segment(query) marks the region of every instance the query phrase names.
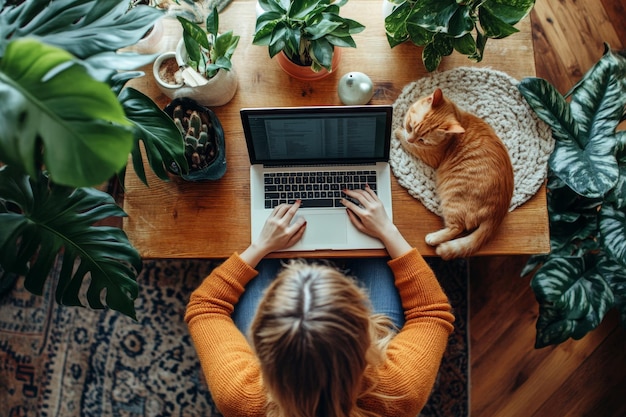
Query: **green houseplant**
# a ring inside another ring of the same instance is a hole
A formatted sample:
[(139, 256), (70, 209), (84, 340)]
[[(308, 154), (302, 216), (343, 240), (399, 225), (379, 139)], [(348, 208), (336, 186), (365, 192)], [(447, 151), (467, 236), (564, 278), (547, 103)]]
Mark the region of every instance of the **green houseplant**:
[(177, 17), (183, 28), (183, 34), (182, 39), (185, 49), (186, 55), (184, 63), (194, 69), (203, 76), (208, 79), (214, 77), (220, 70), (229, 71), (233, 68), (231, 60), (240, 38), (238, 35), (234, 35), (232, 30), (224, 33), (219, 33), (219, 15), (216, 7), (212, 12), (208, 15), (205, 24), (205, 29), (193, 22), (181, 16)]
[(124, 170), (131, 153), (135, 173), (146, 183), (139, 143), (143, 141), (150, 167), (160, 179), (169, 180), (167, 168), (173, 162), (187, 170), (182, 137), (172, 120), (148, 97), (131, 88), (123, 88), (127, 81), (143, 74), (132, 70), (151, 61), (153, 57), (117, 51), (137, 42), (163, 13), (147, 5), (129, 8), (126, 2), (104, 2), (93, 0), (71, 0), (11, 2), (0, 0), (0, 100), (3, 104), (0, 114), (0, 267), (0, 281), (14, 274), (24, 275), (26, 289), (39, 295), (57, 255), (63, 263), (56, 291), (56, 301), (69, 305), (84, 305), (85, 301), (78, 295), (83, 284), (87, 285), (86, 303), (93, 308), (110, 307), (134, 318), (134, 300), (138, 293), (136, 278), (141, 269), (141, 259), (121, 229), (95, 224), (107, 218), (126, 215), (110, 195), (92, 188)]
[[(158, 75), (156, 79), (163, 92), (171, 98), (178, 98), (187, 97), (195, 100), (202, 105), (209, 106), (219, 106), (225, 104), (231, 100), (236, 92), (238, 85), (237, 77), (232, 67), (231, 59), (238, 45), (240, 37), (233, 34), (233, 30), (222, 33), (219, 32), (219, 15), (216, 7), (206, 18), (205, 28), (181, 16), (176, 17), (183, 27), (183, 35), (176, 48), (175, 56), (178, 66), (170, 69), (165, 78), (175, 79), (179, 82), (174, 88)], [(155, 62), (154, 66), (161, 65), (160, 56)], [(154, 73), (158, 74), (159, 70), (155, 66)]]
[(191, 98), (183, 97), (174, 99), (164, 110), (174, 121), (184, 138), (185, 142), (185, 154), (189, 168), (187, 173), (181, 171), (179, 167), (174, 164), (170, 167), (173, 173), (188, 181), (216, 180), (222, 177), (226, 171), (225, 139), (222, 125), (213, 111), (207, 107), (201, 105)]
[(549, 160), (548, 185), (548, 207), (550, 226), (551, 250), (549, 254), (531, 257), (521, 275), (525, 276), (535, 271), (531, 284), (540, 306), (537, 328), (536, 348), (557, 344), (570, 338), (579, 339), (599, 325), (608, 310), (615, 308), (619, 309), (622, 325), (626, 326), (626, 130), (616, 130), (619, 123), (626, 119), (626, 56), (610, 51), (608, 45), (605, 54), (564, 97), (549, 82), (536, 78), (528, 78), (521, 81), (519, 90), (540, 118), (551, 126), (555, 140), (555, 148)]
[(389, 44), (392, 48), (403, 42), (408, 41), (423, 47), (422, 58), (426, 69), (431, 72), (437, 69), (443, 57), (451, 54), (455, 50), (478, 62), (482, 60), (485, 45), (489, 38), (497, 39), (506, 37), (518, 31), (514, 26), (528, 14), (534, 6), (535, 0), (388, 0), (391, 7), (389, 14), (385, 18), (385, 28)]
[(253, 44), (267, 46), (271, 57), (283, 52), (289, 60), (298, 65), (310, 67), (314, 72), (319, 72), (323, 68), (330, 72), (332, 68), (331, 64), (337, 47), (357, 47), (352, 36), (364, 30), (364, 26), (356, 21), (340, 16), (340, 9), (348, 0), (333, 1), (327, 0), (258, 0), (260, 11), (257, 18)]

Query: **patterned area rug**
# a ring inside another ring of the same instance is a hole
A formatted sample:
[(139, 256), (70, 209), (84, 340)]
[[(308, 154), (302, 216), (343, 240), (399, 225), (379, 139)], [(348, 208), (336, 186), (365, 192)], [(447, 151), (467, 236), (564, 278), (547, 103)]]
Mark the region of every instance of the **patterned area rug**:
[[(106, 310), (98, 311), (60, 306), (53, 301), (52, 284), (59, 272), (52, 272), (43, 297), (34, 296), (25, 290), (20, 279), (14, 288), (0, 299), (0, 416), (12, 417), (145, 416), (221, 416), (213, 404), (183, 318), (189, 295), (219, 262), (202, 260), (157, 260), (144, 262), (144, 269), (139, 278), (140, 294), (136, 303), (138, 322), (113, 311)], [(451, 300), (457, 320), (433, 393), (421, 417), (467, 416), (469, 404), (467, 263), (464, 259), (446, 263), (433, 257), (430, 262)]]

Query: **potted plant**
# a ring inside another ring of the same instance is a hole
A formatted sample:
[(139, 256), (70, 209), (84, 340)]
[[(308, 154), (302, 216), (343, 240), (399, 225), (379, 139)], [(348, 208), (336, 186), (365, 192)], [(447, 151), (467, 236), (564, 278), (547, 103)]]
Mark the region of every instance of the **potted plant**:
[[(156, 20), (154, 24), (134, 46), (133, 50), (138, 53), (143, 54), (159, 53), (163, 51), (163, 46), (161, 42), (164, 32), (163, 18)], [(165, 10), (163, 2), (158, 0), (130, 0), (129, 8), (133, 8), (141, 5), (143, 6), (147, 6)]]
[(551, 245), (550, 254), (531, 257), (522, 273), (522, 277), (536, 271), (530, 283), (539, 303), (536, 348), (557, 344), (570, 338), (579, 339), (599, 325), (608, 310), (615, 307), (619, 310), (622, 324), (626, 327), (626, 130), (616, 130), (620, 122), (626, 120), (626, 56), (612, 52), (608, 47), (605, 54), (564, 97), (547, 81), (536, 78), (528, 78), (521, 81), (519, 90), (540, 118), (551, 126), (555, 140), (555, 148), (550, 158), (547, 190)]
[(208, 108), (200, 105), (190, 98), (176, 98), (164, 110), (172, 118), (183, 136), (185, 141), (185, 155), (189, 169), (186, 173), (174, 163), (170, 167), (172, 172), (184, 179), (190, 181), (216, 180), (222, 177), (226, 171), (225, 142), (223, 129), (217, 116)]
[(514, 26), (532, 10), (535, 0), (496, 0), (474, 1), (440, 0), (384, 0), (385, 28), (389, 44), (392, 48), (406, 41), (423, 47), (422, 59), (426, 69), (431, 72), (438, 68), (442, 58), (451, 54), (455, 50), (477, 62), (481, 61), (486, 43), (489, 38), (497, 39), (506, 37), (518, 31)]
[[(258, 0), (258, 14), (253, 42), (254, 45), (267, 46), (271, 57), (277, 56), (277, 60), (282, 69), (292, 76), (308, 80), (323, 78), (337, 67), (341, 47), (357, 47), (352, 35), (364, 31), (364, 25), (339, 15), (340, 9), (348, 0), (333, 1), (327, 0), (293, 0), (289, 1), (273, 0)], [(311, 68), (303, 72), (298, 67)]]
[(163, 13), (153, 7), (139, 6), (129, 9), (127, 3), (92, 0), (56, 0), (52, 2), (0, 2), (0, 100), (3, 104), (0, 113), (0, 268), (0, 282), (13, 272), (25, 276), (25, 288), (36, 294), (41, 294), (48, 274), (57, 256), (62, 265), (56, 292), (56, 301), (69, 305), (83, 305), (79, 293), (83, 284), (88, 286), (86, 301), (91, 308), (103, 308), (104, 304), (131, 317), (135, 315), (133, 302), (138, 292), (136, 278), (142, 267), (140, 256), (121, 229), (97, 224), (102, 220), (126, 215), (111, 196), (92, 187), (101, 184), (125, 169), (130, 152), (135, 171), (142, 181), (147, 182), (139, 142), (143, 142), (151, 169), (163, 180), (169, 179), (167, 168), (174, 162), (186, 168), (182, 137), (172, 120), (149, 98), (138, 91), (124, 86), (127, 81), (143, 74), (136, 71), (119, 71), (139, 67), (150, 62), (154, 57), (118, 51), (137, 42)]
[(207, 16), (205, 29), (182, 16), (177, 17), (183, 28), (183, 35), (177, 46), (175, 53), (178, 68), (172, 67), (174, 74), (170, 71), (168, 76), (177, 80), (174, 84), (163, 79), (162, 73), (163, 63), (171, 54), (164, 54), (155, 61), (154, 68), (157, 82), (162, 91), (171, 98), (189, 97), (206, 106), (219, 106), (225, 104), (231, 100), (237, 90), (238, 82), (231, 60), (240, 38), (231, 31), (219, 34), (219, 13), (215, 7), (212, 12)]

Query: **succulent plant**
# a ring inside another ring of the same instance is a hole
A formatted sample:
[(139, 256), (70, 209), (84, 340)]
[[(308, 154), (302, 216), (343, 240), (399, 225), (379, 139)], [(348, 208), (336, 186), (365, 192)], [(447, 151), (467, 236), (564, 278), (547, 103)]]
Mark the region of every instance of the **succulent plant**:
[(201, 115), (195, 110), (184, 111), (182, 105), (178, 105), (173, 112), (173, 118), (176, 125), (183, 135), (185, 143), (185, 155), (188, 161), (190, 171), (202, 169), (208, 166), (215, 158), (217, 154), (216, 142), (213, 136), (213, 130), (207, 126), (212, 122), (202, 120)]

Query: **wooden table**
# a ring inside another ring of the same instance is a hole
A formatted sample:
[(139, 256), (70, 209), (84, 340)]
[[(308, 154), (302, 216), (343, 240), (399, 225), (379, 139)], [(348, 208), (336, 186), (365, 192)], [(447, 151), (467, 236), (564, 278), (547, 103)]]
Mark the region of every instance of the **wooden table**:
[[(220, 15), (220, 30), (232, 29), (242, 38), (232, 60), (239, 79), (239, 88), (233, 100), (225, 106), (213, 108), (223, 125), (226, 137), (227, 173), (218, 182), (190, 183), (175, 179), (169, 182), (160, 181), (147, 167), (149, 188), (139, 180), (130, 166), (127, 171), (124, 209), (128, 215), (122, 226), (143, 258), (223, 258), (244, 249), (250, 242), (249, 177), (249, 161), (238, 109), (245, 107), (319, 105), (341, 105), (336, 92), (337, 83), (342, 75), (353, 70), (367, 73), (376, 85), (372, 104), (392, 104), (406, 84), (428, 75), (421, 61), (421, 49), (408, 43), (390, 49), (385, 35), (381, 0), (351, 0), (342, 9), (342, 14), (367, 26), (364, 31), (354, 36), (358, 48), (343, 48), (339, 69), (324, 80), (310, 82), (298, 81), (287, 76), (269, 56), (266, 47), (252, 45), (255, 22), (255, 0), (235, 0)], [(550, 251), (545, 186), (534, 197), (506, 217), (497, 235), (481, 250), (480, 255), (545, 253)], [(518, 79), (535, 74), (530, 22), (528, 18), (518, 24), (520, 32), (505, 39), (488, 41), (483, 62), (477, 65), (458, 53), (443, 59), (438, 72), (461, 66), (484, 66), (503, 71)], [(425, 255), (434, 255), (433, 249), (424, 243), (424, 235), (441, 227), (441, 220), (414, 198), (392, 178), (393, 220), (410, 243)], [(146, 76), (132, 81), (130, 85), (149, 95), (163, 108), (170, 100), (158, 90), (151, 74), (151, 67), (146, 66)], [(384, 256), (384, 250), (358, 251), (289, 253), (289, 256), (335, 257), (340, 256)], [(165, 39), (168, 50), (172, 50), (180, 36), (180, 27), (176, 20), (166, 18)]]

